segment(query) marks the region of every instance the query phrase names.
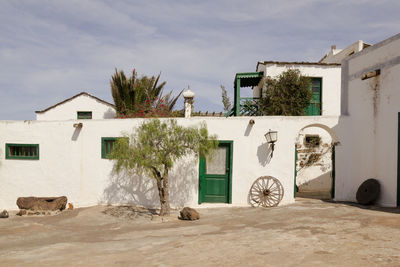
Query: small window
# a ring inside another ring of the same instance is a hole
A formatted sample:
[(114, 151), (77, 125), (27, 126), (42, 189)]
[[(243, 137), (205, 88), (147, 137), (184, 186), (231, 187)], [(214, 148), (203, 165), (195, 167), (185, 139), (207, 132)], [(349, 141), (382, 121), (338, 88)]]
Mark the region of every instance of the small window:
[(307, 147), (318, 147), (320, 144), (321, 139), (319, 135), (306, 135), (305, 139), (304, 140), (304, 145)]
[(102, 137), (101, 140), (101, 146), (102, 144), (101, 151), (101, 157), (105, 159), (107, 159), (109, 155), (113, 150), (116, 144), (116, 140), (120, 138), (125, 138), (129, 139), (126, 137)]
[(77, 114), (77, 119), (92, 119), (92, 112), (90, 111), (78, 111)]
[(39, 144), (12, 144), (6, 143), (6, 159), (29, 159), (38, 160), (39, 158)]

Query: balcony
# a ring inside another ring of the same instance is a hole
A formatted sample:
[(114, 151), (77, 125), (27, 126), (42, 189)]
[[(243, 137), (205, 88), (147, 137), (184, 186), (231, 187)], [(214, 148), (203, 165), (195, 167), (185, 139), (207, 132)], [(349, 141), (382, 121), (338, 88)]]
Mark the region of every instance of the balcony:
[(250, 72), (246, 73), (236, 73), (234, 84), (234, 99), (233, 108), (229, 112), (225, 114), (226, 117), (231, 116), (251, 116), (256, 114), (257, 112), (258, 105), (256, 105), (259, 100), (259, 98), (240, 97), (240, 89), (243, 87), (253, 87), (258, 85), (260, 81), (264, 74), (263, 72)]

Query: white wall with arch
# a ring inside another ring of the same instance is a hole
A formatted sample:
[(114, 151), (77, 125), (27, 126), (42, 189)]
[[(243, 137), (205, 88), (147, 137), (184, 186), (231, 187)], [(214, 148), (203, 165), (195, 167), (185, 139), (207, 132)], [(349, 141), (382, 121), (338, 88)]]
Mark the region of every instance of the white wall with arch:
[[(72, 127), (76, 121), (0, 121), (0, 184), (0, 208), (17, 209), (16, 199), (21, 196), (57, 196), (64, 195), (68, 197), (68, 201), (79, 207), (110, 203), (111, 204), (132, 203), (147, 206), (158, 206), (158, 196), (152, 180), (142, 176), (134, 175), (135, 179), (128, 179), (123, 175), (113, 175), (113, 161), (101, 158), (101, 137), (118, 137), (124, 132), (130, 132), (144, 120), (142, 119), (114, 119), (110, 120), (85, 120), (81, 129)], [(250, 187), (256, 178), (267, 175), (277, 178), (283, 185), (285, 192), (281, 205), (294, 202), (294, 149), (298, 134), (306, 125), (319, 124), (332, 128), (337, 126), (339, 118), (335, 116), (326, 116), (286, 117), (275, 116), (271, 117), (236, 117), (224, 118), (196, 117), (188, 119), (182, 118), (177, 119), (178, 123), (185, 126), (196, 125), (205, 121), (211, 134), (217, 134), (219, 140), (233, 140), (232, 206), (248, 206), (248, 195)], [(198, 207), (198, 195), (199, 169), (198, 160), (194, 157), (189, 157), (176, 163), (175, 167), (170, 176), (171, 196), (171, 203), (173, 207), (191, 206)], [(5, 143), (39, 144), (40, 152), (40, 160), (13, 160), (5, 158)], [(272, 159), (270, 155), (271, 149), (263, 135), (270, 129), (278, 131), (278, 137)], [(200, 206), (213, 206), (216, 204), (201, 204)], [(256, 124), (249, 124), (250, 119), (254, 120)]]

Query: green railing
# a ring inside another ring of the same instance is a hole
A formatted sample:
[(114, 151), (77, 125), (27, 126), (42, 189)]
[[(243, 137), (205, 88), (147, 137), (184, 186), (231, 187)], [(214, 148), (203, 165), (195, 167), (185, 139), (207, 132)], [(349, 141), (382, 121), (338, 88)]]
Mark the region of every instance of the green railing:
[[(260, 99), (260, 98), (245, 97), (241, 97), (240, 100), (240, 109), (239, 107), (240, 112), (239, 116), (256, 116), (258, 112), (258, 107), (259, 107), (258, 103)], [(232, 108), (232, 109), (225, 114), (225, 117), (233, 116), (234, 114), (235, 107)]]

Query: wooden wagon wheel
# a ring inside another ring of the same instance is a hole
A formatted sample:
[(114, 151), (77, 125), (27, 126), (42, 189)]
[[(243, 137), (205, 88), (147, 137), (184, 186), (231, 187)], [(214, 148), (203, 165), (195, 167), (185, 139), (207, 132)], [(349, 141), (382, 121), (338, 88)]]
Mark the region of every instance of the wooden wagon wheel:
[(273, 177), (269, 176), (262, 176), (255, 180), (250, 189), (249, 197), (249, 201), (252, 206), (256, 206), (271, 207), (277, 206), (283, 198), (284, 192), (283, 187), (279, 180)]

